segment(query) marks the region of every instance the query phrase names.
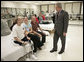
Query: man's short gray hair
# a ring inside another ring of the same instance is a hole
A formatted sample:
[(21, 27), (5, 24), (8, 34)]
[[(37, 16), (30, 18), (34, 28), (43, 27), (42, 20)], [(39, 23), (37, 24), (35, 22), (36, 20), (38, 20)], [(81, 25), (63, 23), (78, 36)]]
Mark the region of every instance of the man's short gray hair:
[(60, 3), (56, 3), (56, 7), (57, 6), (60, 8), (62, 8), (62, 4)]

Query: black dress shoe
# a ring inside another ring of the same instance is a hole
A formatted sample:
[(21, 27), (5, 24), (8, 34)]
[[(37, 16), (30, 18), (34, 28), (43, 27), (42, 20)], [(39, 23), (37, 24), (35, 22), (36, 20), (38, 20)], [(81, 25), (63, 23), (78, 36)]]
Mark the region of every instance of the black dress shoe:
[(58, 51), (53, 49), (49, 52), (53, 53), (52, 52)]
[(36, 51), (38, 50), (33, 50), (34, 53), (38, 52)]
[(40, 47), (37, 49), (42, 50), (42, 48)]
[(61, 51), (57, 54), (61, 54), (65, 51)]

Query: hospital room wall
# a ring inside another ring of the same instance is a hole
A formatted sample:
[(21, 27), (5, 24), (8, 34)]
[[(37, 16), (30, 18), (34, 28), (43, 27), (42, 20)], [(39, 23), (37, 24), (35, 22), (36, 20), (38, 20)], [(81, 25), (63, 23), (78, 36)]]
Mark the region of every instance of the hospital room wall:
[[(69, 14), (83, 14), (83, 7), (82, 6), (83, 6), (83, 2), (69, 2), (69, 3), (62, 3), (62, 8), (67, 11)], [(55, 11), (55, 4), (49, 4), (49, 5), (41, 5), (40, 9), (41, 8), (41, 10), (40, 11), (43, 11), (46, 12), (47, 9), (49, 11), (50, 14), (52, 12)], [(82, 5), (81, 4), (82, 4)], [(48, 8), (49, 7), (49, 8)], [(49, 9), (49, 10), (48, 9)]]
[[(4, 2), (2, 0), (1, 5), (1, 7), (16, 8), (22, 8), (33, 9), (34, 13), (38, 15), (39, 15), (40, 10), (41, 11), (46, 11), (44, 12), (49, 11), (49, 13), (53, 13), (51, 12), (56, 11), (55, 8), (55, 4), (51, 4), (41, 5), (30, 5), (23, 3), (12, 2), (8, 1)], [(70, 14), (83, 14), (83, 2), (71, 2), (69, 3), (62, 3), (62, 8), (68, 12)]]
[[(20, 8), (24, 9), (31, 9), (35, 12), (34, 13), (38, 15), (40, 11), (40, 6), (34, 5), (30, 5), (23, 3), (14, 2), (6, 1), (1, 1), (1, 9), (2, 7), (5, 8), (18, 8), (22, 9)], [(27, 11), (29, 10), (25, 10)]]
[(82, 15), (83, 13), (83, 3), (82, 1), (81, 13)]

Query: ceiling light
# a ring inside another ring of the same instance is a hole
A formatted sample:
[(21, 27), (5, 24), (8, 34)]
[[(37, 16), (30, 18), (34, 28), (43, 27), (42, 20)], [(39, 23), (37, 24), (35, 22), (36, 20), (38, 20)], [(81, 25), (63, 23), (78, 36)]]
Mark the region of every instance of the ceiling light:
[(53, 2), (49, 2), (52, 3), (56, 3), (54, 0)]

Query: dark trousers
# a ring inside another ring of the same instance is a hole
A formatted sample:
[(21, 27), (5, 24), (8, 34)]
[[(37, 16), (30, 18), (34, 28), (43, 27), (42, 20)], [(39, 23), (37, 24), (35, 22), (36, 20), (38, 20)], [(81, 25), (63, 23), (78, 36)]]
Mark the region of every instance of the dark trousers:
[(38, 31), (36, 32), (42, 35), (42, 43), (45, 43), (46, 41), (46, 35), (43, 33)]
[[(25, 42), (26, 41), (31, 42), (31, 40), (28, 40), (27, 37), (22, 38), (24, 39), (20, 39)], [(21, 45), (22, 45), (22, 43), (17, 41), (14, 41), (14, 43)]]
[(57, 50), (57, 46), (58, 40), (60, 37), (62, 46), (61, 51), (64, 51), (65, 50), (65, 46), (66, 36), (63, 36), (63, 34), (59, 35), (56, 30), (54, 33), (54, 34), (53, 47), (54, 50)]
[[(40, 38), (36, 35), (32, 34), (29, 34), (26, 36), (30, 37), (33, 42), (34, 46), (34, 52), (38, 51), (37, 50), (37, 48), (41, 47), (43, 44), (44, 43), (40, 42)], [(24, 37), (23, 39), (20, 39), (25, 42), (26, 41), (32, 42), (26, 38), (28, 37)], [(22, 43), (17, 41), (14, 41), (14, 43), (21, 45), (22, 45)]]
[(39, 48), (44, 44), (40, 41), (40, 37), (34, 34), (29, 33), (28, 36), (29, 37), (30, 37), (34, 44), (34, 50), (36, 53), (37, 49), (38, 48)]

